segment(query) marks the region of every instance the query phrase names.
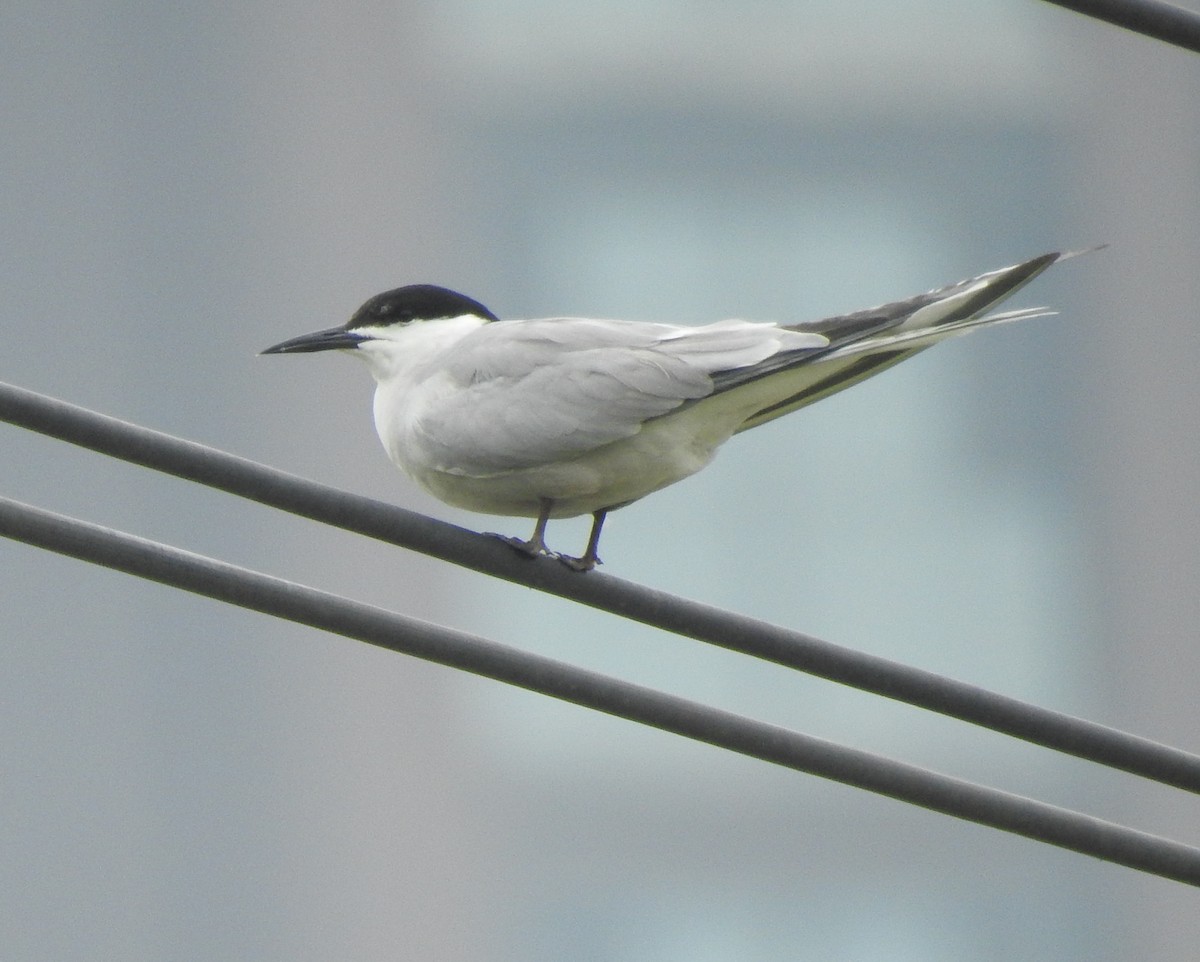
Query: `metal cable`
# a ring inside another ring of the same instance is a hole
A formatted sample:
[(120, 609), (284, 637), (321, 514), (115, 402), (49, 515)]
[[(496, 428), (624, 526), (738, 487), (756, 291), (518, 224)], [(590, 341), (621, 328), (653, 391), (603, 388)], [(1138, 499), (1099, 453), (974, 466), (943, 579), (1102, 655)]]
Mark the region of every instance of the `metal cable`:
[(549, 559), (525, 560), (495, 540), (394, 506), (311, 481), (218, 450), (135, 425), (11, 385), (0, 383), (0, 419), (65, 441), (517, 583), (529, 586), (646, 624), (913, 705), (1192, 792), (1200, 792), (1200, 756), (929, 672), (843, 647), (793, 631), (596, 572), (580, 575)]
[(1050, 3), (1168, 43), (1200, 53), (1200, 14), (1159, 0), (1046, 0)]
[(827, 778), (939, 812), (1184, 883), (1200, 886), (1200, 850), (1076, 812), (822, 740), (487, 640), (155, 542), (0, 498), (0, 535), (191, 592), (503, 682), (789, 768)]

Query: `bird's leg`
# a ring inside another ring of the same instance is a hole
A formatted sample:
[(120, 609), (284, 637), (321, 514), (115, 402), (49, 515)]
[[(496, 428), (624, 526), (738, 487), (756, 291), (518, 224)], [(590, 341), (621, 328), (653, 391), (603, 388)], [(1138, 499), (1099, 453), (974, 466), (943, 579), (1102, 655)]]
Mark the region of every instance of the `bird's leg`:
[(507, 536), (492, 532), (488, 532), (489, 536), (497, 538), (503, 542), (527, 557), (534, 558), (542, 554), (549, 553), (544, 540), (545, 531), (554, 502), (546, 497), (539, 500), (540, 508), (532, 535), (528, 540)]
[(597, 553), (600, 535), (607, 513), (607, 509), (602, 509), (593, 513), (593, 522), (585, 552), (581, 557), (573, 557), (561, 554), (555, 555), (562, 563), (573, 570), (582, 572), (591, 570), (598, 565), (602, 563)]

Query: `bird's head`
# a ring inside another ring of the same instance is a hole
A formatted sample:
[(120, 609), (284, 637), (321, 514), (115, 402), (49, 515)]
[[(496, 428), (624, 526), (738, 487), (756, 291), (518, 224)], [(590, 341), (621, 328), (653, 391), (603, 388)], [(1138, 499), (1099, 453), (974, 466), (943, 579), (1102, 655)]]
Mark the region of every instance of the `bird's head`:
[(340, 349), (350, 350), (381, 341), (395, 341), (404, 336), (405, 332), (424, 322), (462, 318), (474, 319), (479, 323), (494, 321), (499, 319), (482, 304), (460, 293), (436, 285), (421, 284), (405, 286), (381, 293), (367, 300), (344, 325), (299, 336), (271, 346), (259, 353), (266, 354), (301, 353)]

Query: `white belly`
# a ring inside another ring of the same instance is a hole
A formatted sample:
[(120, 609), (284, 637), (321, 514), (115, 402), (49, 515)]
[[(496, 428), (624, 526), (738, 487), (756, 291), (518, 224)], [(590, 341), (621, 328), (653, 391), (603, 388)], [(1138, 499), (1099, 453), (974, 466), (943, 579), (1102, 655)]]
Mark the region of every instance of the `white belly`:
[(418, 445), (408, 436), (403, 423), (390, 423), (377, 417), (377, 429), (388, 456), (421, 487), (447, 504), (483, 513), (511, 516), (537, 517), (546, 498), (554, 502), (551, 518), (566, 518), (624, 505), (698, 472), (710, 462), (717, 447), (730, 437), (743, 418), (740, 413), (724, 419), (694, 407), (646, 423), (637, 435), (558, 462), (480, 476), (473, 476), (423, 462)]
[(637, 436), (613, 443), (566, 461), (480, 477), (474, 477), (410, 464), (401, 451), (391, 453), (393, 460), (423, 488), (447, 503), (470, 510), (499, 515), (537, 517), (545, 498), (554, 502), (551, 518), (571, 517), (627, 504), (695, 473), (708, 464), (715, 451), (715, 444), (699, 443), (697, 438), (679, 435), (665, 419), (649, 423)]

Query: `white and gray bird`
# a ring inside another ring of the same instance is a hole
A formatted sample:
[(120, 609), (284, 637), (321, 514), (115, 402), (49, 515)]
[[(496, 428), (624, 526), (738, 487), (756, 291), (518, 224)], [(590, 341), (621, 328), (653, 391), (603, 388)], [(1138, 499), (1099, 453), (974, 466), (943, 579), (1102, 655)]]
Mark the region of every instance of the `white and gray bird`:
[[(548, 553), (581, 572), (599, 563), (597, 542), (607, 513), (700, 471), (733, 434), (765, 423), (861, 381), (942, 340), (982, 326), (1052, 313), (1044, 308), (988, 313), (998, 304), (1069, 253), (1051, 253), (904, 300), (815, 322), (782, 324), (727, 320), (698, 327), (569, 317), (502, 321), (475, 299), (431, 284), (406, 286), (377, 295), (364, 303), (345, 325), (288, 340), (264, 350), (265, 355), (342, 349), (365, 361), (375, 380), (374, 420), (378, 436), (391, 460), (427, 491), (448, 504), (483, 513), (537, 518), (530, 539), (502, 539), (529, 557)], [(587, 514), (594, 518), (585, 552), (577, 558), (548, 551), (544, 538), (548, 520)]]

